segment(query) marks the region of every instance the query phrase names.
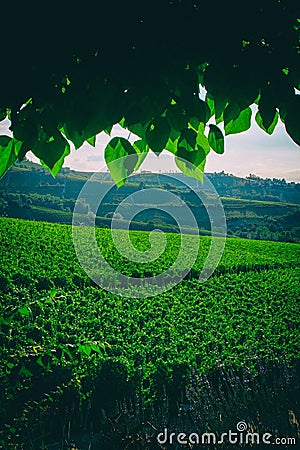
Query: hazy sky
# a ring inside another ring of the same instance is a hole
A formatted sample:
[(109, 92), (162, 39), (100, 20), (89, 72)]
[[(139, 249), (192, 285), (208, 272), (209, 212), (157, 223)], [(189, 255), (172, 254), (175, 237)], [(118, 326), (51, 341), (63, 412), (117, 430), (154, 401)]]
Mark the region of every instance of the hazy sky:
[[(207, 158), (206, 172), (223, 171), (239, 176), (246, 176), (251, 173), (262, 177), (279, 178), (284, 178), (288, 181), (295, 181), (300, 182), (300, 149), (286, 133), (281, 121), (270, 137), (253, 122), (251, 129), (241, 134), (230, 135), (225, 138), (225, 152), (222, 156), (211, 151)], [(71, 153), (66, 159), (64, 165), (72, 169), (84, 171), (96, 171), (105, 167), (103, 156), (105, 146), (111, 137), (101, 132), (97, 137), (95, 149), (86, 143), (78, 150), (72, 149)], [(173, 155), (165, 151), (158, 158), (151, 151), (143, 164), (142, 169), (156, 171), (178, 170), (173, 160)], [(117, 127), (112, 135), (128, 136), (128, 132)], [(7, 122), (1, 122), (0, 127), (0, 134), (8, 134)], [(36, 160), (34, 156), (28, 154), (29, 159)]]

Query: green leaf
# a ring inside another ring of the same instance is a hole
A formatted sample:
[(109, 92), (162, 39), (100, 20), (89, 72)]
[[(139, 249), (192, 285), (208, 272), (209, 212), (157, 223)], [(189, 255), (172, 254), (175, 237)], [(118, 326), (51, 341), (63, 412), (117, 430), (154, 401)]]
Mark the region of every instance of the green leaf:
[(51, 174), (55, 177), (57, 173), (61, 170), (65, 157), (70, 154), (70, 146), (66, 139), (61, 135), (61, 133), (55, 130), (52, 136), (48, 136), (40, 133), (39, 139), (34, 145), (31, 150), (40, 160), (42, 165), (51, 172)]
[[(271, 105), (267, 105), (261, 102), (259, 104), (258, 110), (259, 116), (261, 119), (262, 129), (266, 130), (272, 127), (272, 125), (276, 119), (276, 114), (277, 112), (275, 106)], [(278, 115), (277, 118), (278, 120)]]
[(96, 135), (94, 136), (92, 136), (86, 139), (86, 140), (91, 146), (95, 147), (96, 141)]
[(197, 134), (194, 130), (190, 129), (186, 129), (181, 132), (178, 142), (178, 148), (182, 147), (186, 150), (190, 152), (196, 150), (196, 144)]
[(251, 119), (252, 111), (250, 107), (247, 107), (247, 108), (243, 110), (235, 120), (231, 120), (230, 122), (225, 125), (225, 135), (233, 134), (238, 133), (245, 131), (249, 129), (251, 125)]
[(238, 104), (234, 102), (233, 103), (229, 103), (226, 107), (223, 114), (224, 124), (225, 128), (229, 122), (233, 121), (239, 117), (241, 110)]
[(9, 145), (12, 141), (12, 138), (9, 136), (5, 135), (1, 135), (0, 138), (0, 143), (1, 147), (5, 147)]
[(53, 288), (51, 290), (50, 288), (49, 295), (51, 298), (55, 298), (58, 292), (57, 289)]
[(150, 122), (146, 131), (146, 140), (150, 148), (158, 155), (164, 150), (169, 138), (171, 129), (167, 119), (163, 117), (160, 117)]
[(0, 136), (0, 176), (1, 178), (4, 174), (11, 166), (16, 160), (17, 159), (17, 155), (15, 151), (14, 140), (10, 137), (5, 135), (1, 135), (3, 136)]
[(23, 142), (21, 141), (19, 141), (14, 138), (13, 139), (14, 147), (14, 151), (16, 156), (19, 157), (21, 151), (23, 147)]
[(178, 168), (186, 175), (197, 179), (203, 182), (205, 162), (206, 162), (206, 152), (201, 148), (197, 149), (199, 150), (189, 151), (181, 147), (179, 147), (176, 154), (175, 158), (175, 162)]
[[(143, 139), (145, 139), (147, 129), (149, 124), (148, 123), (144, 124), (146, 125), (136, 124), (129, 126), (127, 126), (127, 129), (137, 136)], [(123, 124), (122, 126), (123, 121), (119, 124), (123, 127), (126, 126)]]
[(223, 154), (224, 152), (224, 137), (222, 132), (216, 125), (210, 124), (209, 127), (210, 129), (208, 137), (208, 141), (211, 147), (215, 152), (219, 154)]
[(138, 162), (138, 156), (136, 151), (129, 141), (122, 137), (113, 137), (107, 145), (105, 149), (104, 155), (106, 163), (110, 171), (111, 175), (115, 182), (118, 187), (122, 186), (125, 182), (130, 174), (133, 173), (136, 166)]
[(76, 149), (80, 148), (88, 139), (95, 136), (105, 129), (109, 125), (107, 120), (104, 119), (104, 113), (99, 105), (99, 108), (91, 102), (85, 101), (81, 106), (81, 110), (77, 104), (74, 110), (68, 112), (65, 118), (65, 122), (63, 126), (63, 132), (67, 139), (73, 142)]
[(209, 153), (210, 149), (210, 145), (208, 139), (204, 133), (205, 127), (206, 126), (202, 123), (201, 122), (198, 128), (197, 137), (196, 141), (198, 146), (202, 148), (205, 152), (207, 154)]
[(199, 126), (197, 134), (193, 129), (183, 130), (178, 141), (177, 150), (175, 156), (175, 161), (177, 166), (185, 175), (190, 176), (203, 181), (203, 176), (206, 159), (206, 155), (209, 153), (210, 147), (207, 138), (204, 134), (205, 125), (202, 122)]
[(254, 102), (253, 101), (254, 104), (258, 105), (261, 98), (261, 94), (259, 93), (256, 98)]
[(260, 97), (258, 105), (258, 109), (260, 116), (262, 120), (262, 124), (265, 130), (269, 129), (274, 121), (276, 114), (275, 91), (275, 87), (271, 85), (264, 88)]
[(220, 120), (221, 121), (223, 114), (227, 104), (227, 98), (222, 95), (215, 95), (214, 98), (214, 103), (215, 117), (217, 124)]
[(84, 132), (80, 132), (76, 130), (78, 129), (73, 128), (71, 123), (65, 123), (62, 129), (63, 134), (67, 137), (66, 138), (69, 140), (74, 144), (75, 148), (76, 149), (80, 148), (83, 144), (86, 139), (83, 133)]
[(42, 359), (41, 355), (36, 362), (37, 362), (37, 365), (38, 363), (41, 367), (45, 368), (45, 366), (42, 360)]
[[(83, 138), (87, 141), (90, 138), (104, 131), (108, 134), (110, 134), (110, 132), (114, 124), (113, 123), (103, 119), (103, 117), (98, 118), (98, 116), (96, 115), (90, 118), (89, 117), (89, 121), (85, 128), (82, 130), (82, 134)], [(106, 132), (110, 129), (109, 133)]]
[(205, 123), (208, 121), (212, 114), (210, 109), (207, 103), (199, 98), (198, 96), (194, 96), (186, 100), (187, 102), (186, 107), (187, 115), (191, 117), (193, 117), (199, 120), (200, 122)]
[(61, 352), (62, 350), (62, 354), (63, 356), (67, 355), (71, 361), (73, 358), (73, 356), (70, 351), (66, 346), (60, 346)]
[(0, 111), (0, 121), (2, 121), (6, 118), (7, 114), (7, 110), (3, 108), (1, 108)]
[(11, 321), (11, 317), (9, 320), (5, 319), (2, 317), (0, 317), (0, 325), (10, 325)]
[(113, 125), (110, 125), (108, 126), (103, 130), (106, 134), (110, 136), (111, 134), (111, 130), (112, 132)]
[(26, 368), (23, 364), (19, 372), (20, 375), (24, 375), (26, 377), (30, 377), (34, 374), (32, 372), (27, 369)]
[(205, 124), (199, 121), (199, 120), (193, 117), (192, 116), (189, 120), (188, 125), (188, 127), (193, 129), (196, 133), (198, 131), (199, 127), (201, 124), (202, 123), (203, 126)]
[(285, 126), (286, 130), (289, 135), (293, 140), (296, 143), (300, 146), (300, 128), (299, 124), (300, 110), (300, 97), (299, 95), (295, 95), (292, 100), (288, 103), (287, 108), (287, 112), (286, 116), (284, 120), (285, 122)]
[(29, 316), (31, 313), (30, 309), (26, 307), (22, 307), (18, 308), (18, 311), (21, 316)]
[(97, 353), (102, 353), (101, 349), (100, 349), (99, 345), (93, 344), (91, 344), (91, 349)]
[(27, 152), (30, 151), (32, 146), (31, 146), (29, 142), (20, 142), (20, 149), (18, 153), (18, 160), (21, 161), (23, 160)]
[(300, 134), (299, 119), (299, 115), (298, 117), (294, 116), (288, 114), (285, 119), (285, 127), (287, 132), (294, 142), (300, 146)]
[(216, 125), (217, 125), (222, 122), (223, 122), (224, 118), (223, 120), (223, 114), (222, 114), (217, 118), (215, 120)]
[(91, 346), (87, 345), (79, 345), (78, 350), (79, 352), (88, 356), (90, 355), (92, 350)]
[(175, 105), (170, 105), (167, 110), (166, 117), (169, 123), (171, 128), (181, 131), (182, 129), (187, 128), (188, 120), (189, 118), (180, 103), (176, 103)]
[(133, 147), (135, 150), (138, 156), (138, 160), (136, 165), (134, 169), (136, 171), (141, 166), (145, 159), (149, 151), (149, 147), (147, 143), (144, 140), (140, 139), (142, 140), (138, 140), (133, 143)]
[(171, 139), (171, 137), (169, 138), (165, 148), (167, 150), (174, 154), (176, 154), (177, 150), (178, 140), (179, 140), (179, 136), (178, 135), (175, 139)]
[(16, 140), (28, 142), (32, 144), (37, 139), (38, 135), (38, 128), (35, 123), (31, 120), (27, 118), (23, 118), (25, 119), (21, 120), (15, 124), (12, 125), (12, 127), (13, 135)]
[(271, 135), (274, 131), (276, 127), (278, 121), (278, 117), (279, 117), (278, 111), (276, 111), (274, 116), (273, 121), (268, 128), (265, 128), (264, 124), (263, 126), (263, 121), (260, 113), (259, 111), (256, 113), (255, 120), (259, 127), (269, 134)]
[(210, 97), (208, 93), (207, 93), (205, 97), (205, 101), (207, 104), (210, 110), (212, 115), (215, 114), (215, 106), (213, 98)]

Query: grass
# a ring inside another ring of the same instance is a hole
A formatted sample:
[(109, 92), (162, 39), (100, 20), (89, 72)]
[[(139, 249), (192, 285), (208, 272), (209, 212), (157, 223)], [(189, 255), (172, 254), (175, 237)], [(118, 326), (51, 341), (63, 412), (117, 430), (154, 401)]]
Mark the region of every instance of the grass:
[[(183, 425), (194, 428), (195, 422), (207, 429), (214, 427), (219, 430), (245, 417), (255, 428), (274, 427), (281, 419), (284, 432), (293, 431), (288, 420), (288, 411), (296, 411), (297, 376), (295, 372), (299, 359), (298, 337), (299, 259), (300, 245), (228, 238), (223, 257), (214, 276), (202, 285), (196, 279), (211, 242), (206, 236), (200, 239), (201, 250), (190, 278), (183, 280), (171, 290), (153, 298), (118, 297), (94, 285), (79, 265), (73, 248), (71, 226), (0, 218), (2, 272), (0, 277), (1, 303), (1, 400), (2, 431), (0, 442), (6, 448), (57, 448), (71, 448), (66, 446), (47, 447), (46, 442), (66, 440), (70, 443), (77, 427), (83, 433), (76, 442), (85, 441), (83, 435), (97, 432), (102, 439), (91, 448), (126, 448), (124, 442), (134, 441), (135, 448), (147, 448), (147, 436), (153, 432), (147, 421), (157, 428), (166, 423), (176, 429)], [(118, 270), (141, 277), (165, 270), (176, 257), (179, 243), (178, 235), (168, 234), (166, 252), (154, 263), (147, 265), (126, 262), (113, 248), (109, 230), (99, 229), (97, 234), (101, 249), (108, 260)], [(149, 233), (131, 232), (132, 241), (140, 250), (149, 248)], [(122, 419), (114, 422), (115, 434), (109, 424), (122, 413)], [(144, 436), (142, 443), (137, 441), (139, 433)], [(273, 424), (270, 408), (276, 412)]]

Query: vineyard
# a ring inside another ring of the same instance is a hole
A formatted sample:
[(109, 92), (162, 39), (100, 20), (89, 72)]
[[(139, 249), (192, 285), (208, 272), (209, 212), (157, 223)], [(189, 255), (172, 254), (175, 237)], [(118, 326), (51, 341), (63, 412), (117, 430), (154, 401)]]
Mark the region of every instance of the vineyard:
[[(261, 429), (296, 437), (299, 425), (297, 417), (299, 381), (297, 377), (300, 356), (298, 345), (299, 256), (300, 244), (232, 239), (227, 239), (224, 253), (215, 273), (206, 283), (200, 284), (198, 278), (210, 245), (210, 237), (201, 236), (199, 255), (191, 271), (176, 287), (156, 297), (141, 299), (110, 294), (92, 282), (80, 266), (73, 247), (71, 226), (0, 218), (1, 262), (0, 285), (1, 310), (0, 314), (1, 376), (0, 409), (1, 417), (0, 449), (92, 449), (159, 448), (154, 436), (167, 424), (171, 427), (212, 429), (219, 431), (233, 427), (241, 419)], [(176, 259), (180, 245), (180, 235), (168, 234), (165, 253), (150, 264), (128, 262), (115, 250), (109, 229), (97, 229), (96, 236), (103, 256), (119, 272), (139, 278), (164, 272)], [(131, 231), (132, 244), (141, 251), (149, 249), (149, 232)]]

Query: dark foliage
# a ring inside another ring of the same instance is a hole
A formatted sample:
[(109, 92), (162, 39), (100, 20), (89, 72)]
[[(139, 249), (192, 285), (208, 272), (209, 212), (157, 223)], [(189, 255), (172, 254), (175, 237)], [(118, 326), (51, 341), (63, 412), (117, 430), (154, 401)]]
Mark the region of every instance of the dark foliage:
[[(102, 131), (110, 132), (112, 125), (119, 123), (140, 137), (141, 141), (133, 146), (123, 141), (115, 141), (107, 147), (107, 157), (144, 153), (151, 149), (158, 153), (164, 148), (172, 152), (181, 170), (187, 170), (181, 161), (182, 157), (200, 170), (192, 173), (200, 179), (210, 146), (220, 154), (224, 149), (223, 136), (218, 124), (223, 121), (225, 134), (241, 132), (250, 127), (251, 105), (258, 102), (257, 124), (269, 134), (273, 132), (279, 116), (285, 122), (286, 130), (295, 142), (300, 143), (298, 122), (300, 97), (294, 94), (300, 83), (299, 60), (299, 9), (296, 1), (255, 0), (247, 3), (218, 1), (213, 3), (196, 0), (155, 1), (151, 2), (89, 2), (85, 5), (53, 2), (41, 6), (36, 2), (18, 4), (6, 2), (2, 9), (1, 33), (5, 38), (2, 48), (0, 107), (2, 121), (8, 114), (14, 139), (2, 135), (0, 143), (1, 154), (0, 169), (3, 174), (16, 158), (22, 159), (28, 150), (32, 151), (54, 175), (60, 170), (65, 156), (70, 152), (68, 138), (79, 148), (86, 139), (93, 145), (97, 134)], [(207, 89), (206, 101), (198, 99), (199, 83)], [(204, 134), (206, 124), (211, 116), (215, 117), (215, 125), (207, 127), (208, 133)], [(140, 159), (129, 169), (125, 177), (139, 166)]]

